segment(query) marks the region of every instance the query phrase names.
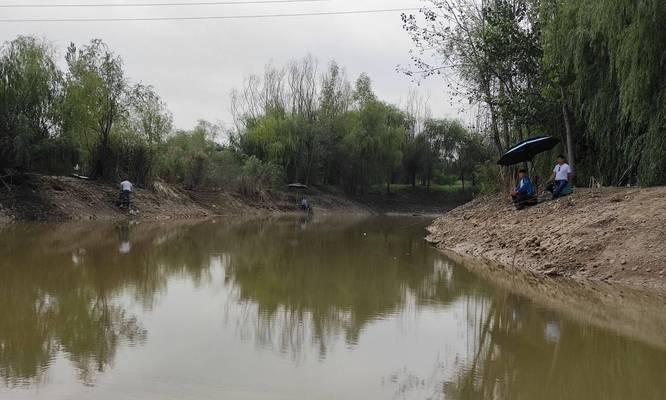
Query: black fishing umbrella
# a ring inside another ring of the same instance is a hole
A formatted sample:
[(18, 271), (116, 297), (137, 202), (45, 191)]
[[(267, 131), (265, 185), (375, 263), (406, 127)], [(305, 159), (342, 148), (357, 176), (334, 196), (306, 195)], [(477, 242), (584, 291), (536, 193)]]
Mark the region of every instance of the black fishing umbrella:
[(524, 162), (532, 161), (535, 156), (541, 153), (553, 149), (559, 142), (559, 140), (549, 136), (540, 136), (527, 139), (511, 147), (500, 159), (497, 163), (500, 165), (508, 166)]

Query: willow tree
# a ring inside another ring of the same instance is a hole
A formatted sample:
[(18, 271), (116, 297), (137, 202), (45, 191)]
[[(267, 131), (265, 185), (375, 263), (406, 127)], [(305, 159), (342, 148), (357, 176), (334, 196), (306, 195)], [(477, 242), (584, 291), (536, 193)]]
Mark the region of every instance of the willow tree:
[(362, 193), (371, 185), (378, 182), (384, 182), (388, 193), (402, 159), (402, 150), (409, 121), (408, 116), (396, 107), (385, 103), (378, 100), (372, 88), (372, 82), (368, 75), (362, 73), (356, 81), (353, 96), (355, 108), (347, 117), (347, 131), (343, 141), (343, 148), (347, 161), (343, 172), (347, 190), (353, 193), (360, 189)]
[(546, 61), (559, 70), (574, 113), (581, 126), (585, 146), (590, 156), (586, 163), (589, 173), (607, 184), (621, 184), (638, 181), (643, 184), (666, 184), (666, 64), (664, 60), (666, 48), (666, 4), (660, 0), (633, 1), (629, 0), (603, 0), (592, 2), (581, 0), (548, 1), (544, 21)]
[(111, 136), (114, 125), (122, 118), (126, 116), (127, 106), (128, 85), (124, 75), (122, 59), (113, 53), (101, 40), (92, 40), (89, 45), (77, 49), (74, 44), (70, 45), (66, 57), (68, 68), (66, 89), (65, 116), (68, 130), (75, 133), (85, 145), (90, 158), (89, 164), (91, 176), (96, 177), (110, 177), (111, 172), (108, 168), (111, 156)]
[(134, 152), (136, 157), (130, 157), (125, 166), (126, 170), (125, 175), (131, 176), (138, 182), (145, 182), (154, 176), (159, 147), (173, 130), (173, 117), (166, 104), (155, 91), (153, 87), (137, 84), (130, 92), (128, 108), (128, 118), (122, 118), (126, 137), (135, 138), (135, 144), (125, 146), (126, 153)]
[(54, 51), (50, 45), (31, 37), (20, 37), (5, 44), (0, 51), (0, 168), (18, 168), (29, 169), (50, 151), (44, 146), (49, 144), (49, 139), (61, 138), (62, 126), (59, 112), (62, 98), (62, 75), (58, 69), (54, 60)]

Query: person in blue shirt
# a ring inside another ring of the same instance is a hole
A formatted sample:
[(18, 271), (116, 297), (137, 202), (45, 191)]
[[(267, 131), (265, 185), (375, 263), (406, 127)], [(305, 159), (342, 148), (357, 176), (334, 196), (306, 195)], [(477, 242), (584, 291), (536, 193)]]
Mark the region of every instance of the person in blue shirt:
[(520, 169), (518, 172), (518, 183), (515, 189), (511, 193), (512, 200), (518, 210), (520, 210), (531, 204), (530, 200), (531, 201), (534, 197), (534, 189), (531, 181), (528, 175), (526, 170)]

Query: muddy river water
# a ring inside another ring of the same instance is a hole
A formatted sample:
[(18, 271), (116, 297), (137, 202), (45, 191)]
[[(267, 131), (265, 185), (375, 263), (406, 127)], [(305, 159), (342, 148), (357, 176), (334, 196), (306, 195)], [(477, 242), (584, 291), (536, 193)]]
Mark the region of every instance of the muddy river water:
[(626, 305), (632, 295), (624, 292), (616, 298), (599, 288), (556, 289), (540, 282), (523, 291), (528, 283), (481, 274), (431, 249), (423, 239), (426, 220), (411, 218), (332, 218), (316, 220), (284, 218), (268, 220), (227, 220), (157, 224), (114, 224), (16, 225), (0, 228), (0, 399), (568, 399), (666, 399), (666, 324), (658, 318), (666, 309), (660, 296), (638, 300), (637, 305)]

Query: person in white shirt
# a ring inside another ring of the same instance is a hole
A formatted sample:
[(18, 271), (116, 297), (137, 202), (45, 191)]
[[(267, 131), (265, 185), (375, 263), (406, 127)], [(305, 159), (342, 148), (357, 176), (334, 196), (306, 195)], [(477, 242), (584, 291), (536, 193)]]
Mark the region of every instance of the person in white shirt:
[(132, 184), (129, 180), (125, 180), (120, 183), (121, 194), (120, 192), (120, 207), (122, 208), (126, 206), (129, 210), (130, 207), (131, 195), (133, 188)]
[(559, 155), (556, 160), (556, 164), (554, 168), (551, 176), (547, 183), (546, 189), (552, 193), (554, 199), (562, 196), (564, 190), (569, 184), (572, 175), (572, 171), (570, 167), (566, 162), (566, 158), (562, 155)]

